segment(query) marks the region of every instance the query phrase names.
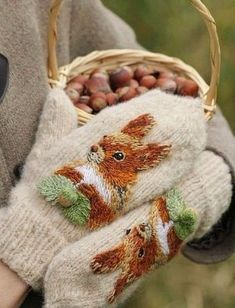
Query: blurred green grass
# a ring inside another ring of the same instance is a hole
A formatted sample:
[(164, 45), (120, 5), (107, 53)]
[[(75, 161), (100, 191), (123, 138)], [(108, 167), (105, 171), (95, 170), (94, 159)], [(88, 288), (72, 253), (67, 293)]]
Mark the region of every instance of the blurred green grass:
[[(177, 57), (196, 68), (201, 75), (208, 81), (210, 76), (209, 47), (208, 33), (204, 24), (201, 18), (188, 1), (182, 0), (167, 0), (163, 1), (159, 0), (103, 0), (104, 4), (110, 8), (132, 26), (136, 33), (138, 40), (143, 46), (149, 50), (158, 52)], [(224, 1), (218, 0), (205, 0), (204, 2), (211, 11), (217, 23), (222, 52), (222, 63), (221, 80), (219, 88), (219, 104), (235, 132), (235, 57), (234, 53), (235, 49), (235, 25), (234, 21), (235, 11), (235, 0), (228, 0)]]
[[(205, 27), (200, 17), (190, 5), (188, 0), (168, 0), (164, 1), (156, 0), (103, 0), (104, 3), (133, 27), (137, 35), (138, 40), (146, 49), (178, 57), (195, 67), (202, 76), (208, 81), (210, 76), (209, 53), (208, 35)], [(195, 264), (182, 257), (178, 257), (169, 264), (148, 276), (135, 293), (125, 304), (121, 305), (122, 308), (155, 308), (159, 307), (168, 308), (235, 308), (235, 257), (221, 264), (207, 266)], [(235, 133), (235, 24), (234, 20), (235, 12), (235, 0), (204, 0), (205, 3), (211, 11), (217, 22), (222, 52), (222, 63), (221, 80), (219, 88), (219, 104)]]

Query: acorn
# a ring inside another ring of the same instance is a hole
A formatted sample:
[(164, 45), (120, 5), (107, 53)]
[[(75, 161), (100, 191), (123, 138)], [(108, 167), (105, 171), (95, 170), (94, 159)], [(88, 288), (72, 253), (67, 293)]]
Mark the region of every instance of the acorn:
[(110, 80), (111, 86), (115, 89), (120, 88), (124, 86), (127, 86), (130, 81), (131, 80), (133, 76), (133, 73), (130, 67), (124, 66), (126, 67), (122, 67), (118, 68), (110, 73)]
[(133, 98), (137, 95), (137, 92), (135, 88), (131, 87), (121, 87), (123, 88), (118, 88), (116, 91), (117, 94), (119, 98), (119, 101), (122, 102), (127, 101)]
[(157, 78), (156, 84), (155, 86), (165, 92), (174, 94), (176, 92), (177, 86), (175, 81), (167, 78), (159, 78), (158, 80)]
[(115, 93), (111, 92), (107, 94), (106, 95), (106, 100), (109, 106), (117, 104), (118, 100), (118, 95)]
[(98, 112), (107, 106), (106, 96), (105, 94), (101, 92), (99, 92), (92, 94), (92, 96), (90, 98), (89, 102), (89, 106), (96, 112)]
[(80, 95), (79, 102), (80, 103), (87, 105), (88, 105), (90, 98), (90, 96), (82, 95), (81, 97)]
[(149, 89), (145, 87), (141, 86), (140, 86), (136, 88), (137, 94), (140, 95), (145, 93), (149, 91)]
[(76, 103), (75, 106), (76, 107), (90, 114), (93, 112), (92, 108), (91, 108), (87, 105), (80, 103)]
[(83, 75), (81, 74), (73, 78), (70, 82), (74, 82), (79, 83), (82, 85), (84, 85), (84, 84), (89, 78), (89, 76), (87, 75)]
[(151, 73), (149, 68), (145, 65), (138, 65), (134, 72), (134, 78), (138, 81), (139, 81), (145, 76), (150, 75), (150, 73)]
[(199, 87), (196, 82), (193, 81), (185, 78), (183, 77), (178, 77), (176, 78), (177, 88), (177, 94), (184, 96), (189, 96), (196, 97), (198, 96), (199, 88)]
[(75, 104), (76, 103), (79, 101), (80, 94), (74, 89), (69, 87), (68, 86), (65, 90), (65, 92), (73, 103)]
[(103, 78), (97, 77), (92, 77), (92, 78), (85, 82), (85, 87), (88, 93), (89, 94), (91, 95), (98, 92), (102, 92), (106, 93), (111, 92), (111, 89), (108, 82)]
[(155, 77), (150, 75), (147, 75), (143, 77), (140, 81), (140, 86), (146, 87), (146, 88), (150, 89), (154, 88), (154, 87), (156, 84), (156, 79)]
[(71, 88), (75, 90), (80, 94), (82, 93), (83, 89), (83, 85), (77, 82), (74, 82), (72, 81), (67, 84), (67, 88)]

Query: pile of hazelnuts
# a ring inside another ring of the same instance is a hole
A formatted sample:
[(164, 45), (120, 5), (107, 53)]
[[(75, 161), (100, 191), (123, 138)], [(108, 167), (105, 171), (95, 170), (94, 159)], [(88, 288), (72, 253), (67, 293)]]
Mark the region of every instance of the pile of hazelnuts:
[(68, 82), (65, 91), (75, 106), (90, 114), (96, 114), (107, 106), (111, 106), (120, 103), (125, 102), (152, 89), (158, 88), (165, 92), (178, 95), (185, 96), (197, 97), (199, 89), (197, 84), (193, 81), (177, 75), (169, 71), (158, 70), (151, 68), (146, 65), (138, 65), (137, 67), (133, 68), (129, 66), (123, 66), (109, 72), (103, 69), (95, 69), (90, 75), (82, 74), (78, 75)]

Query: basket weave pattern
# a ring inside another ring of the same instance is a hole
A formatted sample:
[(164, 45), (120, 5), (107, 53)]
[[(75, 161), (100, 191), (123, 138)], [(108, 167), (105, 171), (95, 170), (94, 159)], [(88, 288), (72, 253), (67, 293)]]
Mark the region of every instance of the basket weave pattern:
[[(196, 70), (179, 59), (160, 54), (142, 50), (118, 49), (99, 51), (95, 51), (85, 56), (76, 58), (73, 62), (65, 66), (58, 68), (56, 53), (57, 29), (57, 19), (62, 0), (53, 0), (50, 15), (48, 43), (49, 41), (48, 69), (49, 75), (49, 81), (52, 87), (57, 86), (64, 88), (69, 81), (78, 74), (89, 74), (97, 68), (101, 68), (110, 71), (120, 66), (135, 66), (139, 64), (144, 64), (161, 69), (169, 70), (177, 74), (191, 79), (197, 83), (200, 89), (199, 93), (204, 102), (205, 116), (207, 120), (211, 118), (215, 110), (216, 104), (217, 93), (220, 71), (220, 48), (215, 21), (206, 7), (200, 0), (188, 0), (201, 15), (207, 27), (209, 35), (210, 41), (211, 69), (211, 76), (210, 85), (208, 85)], [(77, 108), (79, 122), (83, 124), (87, 123), (94, 115), (89, 114)]]

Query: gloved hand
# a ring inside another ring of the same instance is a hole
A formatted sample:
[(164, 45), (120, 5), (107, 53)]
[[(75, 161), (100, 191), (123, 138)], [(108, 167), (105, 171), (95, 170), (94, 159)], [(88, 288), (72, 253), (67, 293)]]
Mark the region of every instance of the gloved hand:
[(228, 207), (230, 203), (232, 190), (231, 177), (228, 166), (224, 162), (222, 158), (209, 151), (205, 151), (200, 155), (195, 164), (193, 172), (186, 177), (180, 184), (163, 196), (132, 211), (111, 224), (86, 236), (79, 241), (68, 246), (54, 258), (49, 267), (45, 279), (45, 308), (85, 307), (94, 308), (102, 307), (109, 303), (118, 303), (130, 295), (140, 282), (142, 276), (151, 270), (155, 269), (171, 260), (177, 253), (185, 242), (193, 238), (200, 237), (206, 233)]
[(0, 211), (0, 258), (25, 281), (34, 288), (40, 287), (42, 278), (48, 265), (56, 254), (70, 243), (78, 240), (90, 231), (112, 221), (132, 208), (143, 204), (173, 187), (183, 175), (189, 173), (195, 159), (205, 146), (205, 122), (200, 99), (185, 98), (169, 95), (157, 90), (152, 91), (127, 103), (105, 109), (85, 126), (75, 129), (76, 117), (71, 103), (62, 90), (53, 90), (45, 104), (34, 146), (26, 161), (21, 180), (11, 192), (8, 208)]

